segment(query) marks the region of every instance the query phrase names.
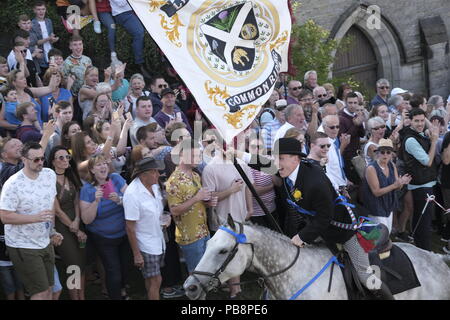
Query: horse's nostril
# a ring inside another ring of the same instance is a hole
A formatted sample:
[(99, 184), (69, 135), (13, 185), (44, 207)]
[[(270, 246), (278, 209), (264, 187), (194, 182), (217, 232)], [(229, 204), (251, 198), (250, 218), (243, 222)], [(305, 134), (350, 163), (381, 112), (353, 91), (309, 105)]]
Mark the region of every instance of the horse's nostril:
[(198, 290), (198, 286), (196, 285), (190, 285), (188, 288), (188, 289), (190, 292), (194, 292)]

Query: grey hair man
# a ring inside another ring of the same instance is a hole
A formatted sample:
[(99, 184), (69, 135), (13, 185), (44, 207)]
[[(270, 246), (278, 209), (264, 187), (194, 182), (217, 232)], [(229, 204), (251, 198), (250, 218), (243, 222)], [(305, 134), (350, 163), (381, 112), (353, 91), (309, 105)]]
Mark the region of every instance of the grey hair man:
[(388, 101), (387, 101), (390, 91), (390, 84), (388, 80), (382, 78), (377, 81), (376, 84), (377, 95), (372, 99), (371, 104), (373, 106), (379, 104), (384, 104), (388, 105)]
[(343, 133), (339, 139), (338, 135), (340, 127), (340, 123), (339, 116), (335, 115), (329, 115), (324, 117), (322, 123), (324, 132), (328, 136), (330, 140), (331, 146), (328, 153), (328, 161), (326, 165), (326, 173), (335, 188), (336, 189), (345, 187), (348, 183), (344, 170), (344, 161), (342, 157), (341, 150), (344, 150), (350, 141), (350, 136)]
[(304, 113), (302, 106), (295, 104), (291, 104), (286, 107), (285, 113), (285, 117), (286, 121), (278, 130), (273, 141), (274, 141), (274, 145), (272, 147), (272, 152), (276, 141), (284, 136), (289, 129), (295, 127), (295, 128), (305, 130), (307, 126)]
[(312, 91), (318, 86), (317, 79), (317, 72), (313, 70), (309, 70), (311, 71), (307, 71), (304, 76), (304, 87), (309, 90)]

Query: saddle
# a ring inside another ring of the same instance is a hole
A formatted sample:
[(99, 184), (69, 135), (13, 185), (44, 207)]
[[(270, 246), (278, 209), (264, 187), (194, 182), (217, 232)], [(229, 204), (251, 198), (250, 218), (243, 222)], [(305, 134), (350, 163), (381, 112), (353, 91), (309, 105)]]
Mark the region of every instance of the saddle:
[[(403, 250), (389, 240), (369, 253), (369, 260), (371, 265), (377, 265), (380, 269), (382, 282), (387, 285), (393, 295), (421, 286), (416, 274), (414, 267), (409, 258)], [(347, 290), (349, 300), (371, 300), (375, 299), (371, 291), (366, 288), (361, 282), (347, 252), (340, 250), (338, 254), (338, 258), (345, 266), (342, 270), (345, 283)]]

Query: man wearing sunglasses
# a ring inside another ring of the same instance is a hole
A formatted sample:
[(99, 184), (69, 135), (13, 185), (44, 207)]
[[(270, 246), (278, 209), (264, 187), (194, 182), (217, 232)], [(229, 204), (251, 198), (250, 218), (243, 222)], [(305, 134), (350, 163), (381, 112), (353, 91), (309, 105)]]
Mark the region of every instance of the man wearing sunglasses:
[(288, 105), (293, 104), (299, 104), (300, 100), (299, 101), (299, 96), (302, 88), (302, 84), (300, 81), (296, 80), (290, 80), (288, 84), (288, 96), (286, 100)]
[(328, 153), (331, 147), (331, 143), (330, 140), (326, 134), (321, 132), (317, 132), (312, 136), (310, 141), (311, 145), (310, 151), (307, 158), (308, 160), (324, 169), (328, 160)]
[(10, 258), (26, 290), (31, 296), (31, 300), (52, 300), (52, 288), (54, 284), (54, 249), (49, 239), (55, 240), (54, 235), (61, 241), (61, 235), (54, 232), (54, 204), (56, 197), (56, 175), (54, 171), (48, 168), (43, 168), (45, 158), (43, 148), (37, 143), (31, 142), (23, 146), (21, 154), (24, 168), (9, 178), (3, 187), (0, 199), (0, 217), (5, 226), (5, 240)]
[(163, 89), (169, 88), (169, 86), (165, 79), (161, 76), (155, 76), (150, 83), (150, 96), (153, 106), (153, 112), (152, 116), (155, 116), (162, 108), (163, 104), (161, 100), (161, 93)]
[(388, 102), (388, 98), (390, 91), (390, 84), (388, 80), (386, 79), (379, 79), (376, 84), (377, 91), (377, 95), (372, 99), (371, 104), (372, 106), (380, 104), (389, 105)]

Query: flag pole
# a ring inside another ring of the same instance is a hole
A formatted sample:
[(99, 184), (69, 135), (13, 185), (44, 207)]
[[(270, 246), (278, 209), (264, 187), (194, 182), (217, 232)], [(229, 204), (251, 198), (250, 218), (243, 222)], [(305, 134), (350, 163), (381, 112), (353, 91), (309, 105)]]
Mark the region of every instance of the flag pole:
[(240, 165), (237, 161), (237, 158), (235, 157), (233, 162), (236, 169), (243, 179), (245, 183), (251, 192), (253, 196), (264, 212), (269, 218), (273, 226), (276, 227), (277, 231), (281, 233), (281, 234), (285, 234), (284, 233), (274, 217), (273, 216), (269, 211), (257, 193), (254, 187)]

